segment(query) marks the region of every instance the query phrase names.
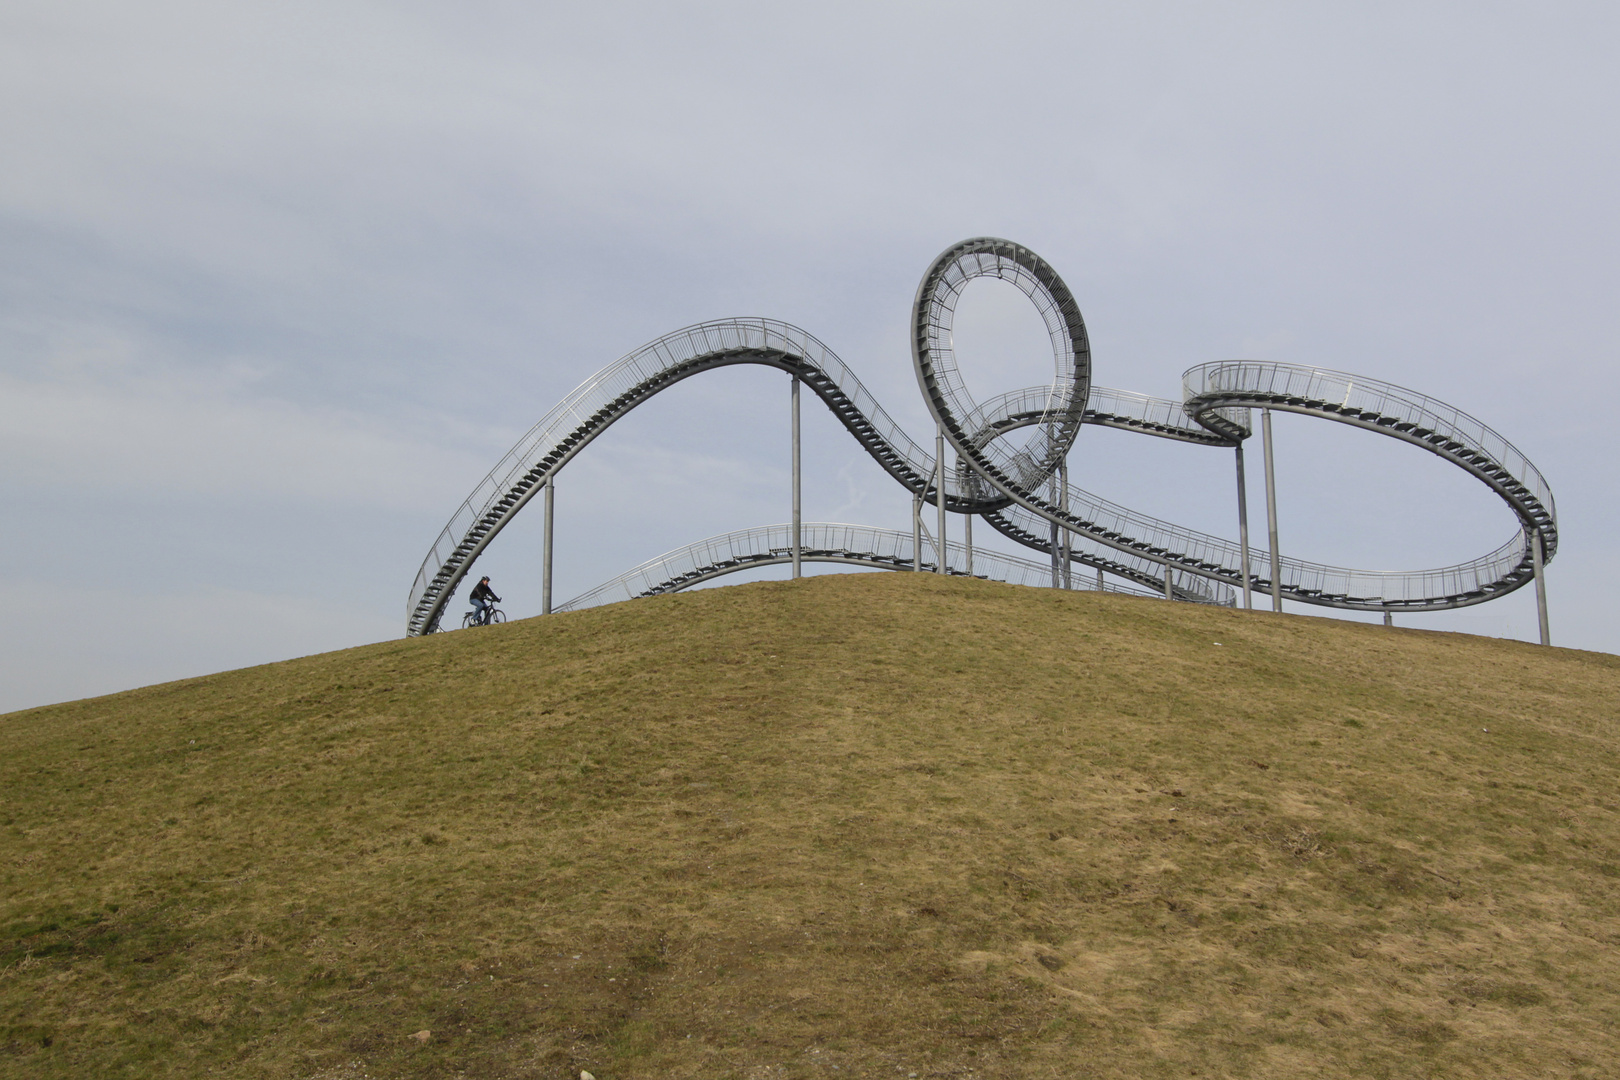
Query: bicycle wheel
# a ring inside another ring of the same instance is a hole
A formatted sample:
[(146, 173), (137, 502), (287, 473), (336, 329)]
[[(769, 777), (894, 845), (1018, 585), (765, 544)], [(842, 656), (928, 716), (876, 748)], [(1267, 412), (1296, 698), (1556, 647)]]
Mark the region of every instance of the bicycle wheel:
[(490, 616), (489, 621), (492, 624), (506, 623), (506, 616), (504, 612), (498, 609), (493, 609)]
[(477, 625), (475, 612), (469, 612), (464, 614), (462, 625), (463, 630)]

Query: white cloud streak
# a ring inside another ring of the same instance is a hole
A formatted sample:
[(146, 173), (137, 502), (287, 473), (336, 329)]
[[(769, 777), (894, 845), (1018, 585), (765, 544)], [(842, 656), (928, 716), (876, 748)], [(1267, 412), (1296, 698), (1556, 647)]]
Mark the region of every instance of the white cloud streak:
[(250, 495), (430, 512), (444, 505), (445, 498), (479, 461), (471, 454), (432, 444), (370, 416), (338, 408), (317, 409), (161, 381), (116, 386), (88, 378), (34, 383), (0, 375), (0, 474), (14, 486), (71, 487), (85, 493), (116, 491), (199, 498)]

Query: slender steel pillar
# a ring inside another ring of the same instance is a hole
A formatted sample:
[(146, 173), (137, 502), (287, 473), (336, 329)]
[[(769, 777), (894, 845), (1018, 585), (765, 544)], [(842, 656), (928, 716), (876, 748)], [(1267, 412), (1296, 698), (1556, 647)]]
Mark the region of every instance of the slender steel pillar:
[(1282, 612), (1280, 578), (1280, 557), (1278, 547), (1278, 534), (1271, 415), (1270, 409), (1262, 409), (1262, 427), (1267, 506), (1268, 533), (1269, 537), (1270, 581), (1273, 611)]
[(1100, 592), (1105, 591), (1104, 572), (1100, 567), (1097, 570), (1097, 590)]
[(1249, 611), (1253, 608), (1250, 553), (1246, 501), (1246, 484), (1243, 449), (1241, 443), (1235, 448), (1237, 481), (1237, 501), (1240, 531), (1242, 589), (1244, 608)]
[(937, 574), (947, 574), (947, 528), (945, 456), (944, 451), (945, 443), (942, 424), (936, 428), (936, 478), (937, 534), (936, 542), (937, 560)]
[(1164, 571), (1164, 591), (1165, 599), (1170, 600), (1174, 600), (1172, 567), (1170, 561), (1166, 559), (1163, 563)]
[[(1051, 584), (1054, 589), (1061, 588), (1060, 554), (1059, 537), (1059, 527), (1056, 522), (1049, 522), (1049, 549), (1051, 560)], [(1051, 480), (1052, 485), (1051, 500), (1054, 503), (1058, 501), (1057, 486), (1057, 480), (1055, 473)]]
[(921, 517), (923, 498), (921, 494), (914, 494), (913, 505), (913, 528), (912, 532), (914, 556), (913, 563), (913, 570), (920, 572), (922, 564), (921, 559)]
[(792, 500), (792, 576), (795, 580), (801, 577), (802, 530), (801, 507), (801, 439), (800, 416), (800, 379), (796, 375), (792, 377), (791, 396), (791, 442)]
[(1392, 613), (1386, 611), (1383, 615), (1383, 625), (1387, 627), (1392, 627), (1393, 625)]
[(966, 563), (965, 570), (968, 576), (973, 576), (973, 555), (972, 522), (974, 515), (969, 513), (964, 515), (964, 536)]
[[(1072, 538), (1066, 526), (1061, 533), (1061, 549), (1062, 587), (1066, 590), (1072, 589), (1072, 568), (1070, 554)], [(1068, 476), (1066, 456), (1060, 463), (1059, 474), (1060, 491), (1059, 496), (1059, 508), (1066, 514), (1068, 510)]]
[(550, 615), (552, 610), (552, 597), (554, 534), (554, 499), (555, 477), (547, 477), (545, 484), (544, 507), (542, 589), (542, 615)]
[(1544, 550), (1542, 534), (1538, 529), (1532, 532), (1532, 550), (1540, 637), (1541, 645), (1550, 646), (1550, 635), (1544, 575)]

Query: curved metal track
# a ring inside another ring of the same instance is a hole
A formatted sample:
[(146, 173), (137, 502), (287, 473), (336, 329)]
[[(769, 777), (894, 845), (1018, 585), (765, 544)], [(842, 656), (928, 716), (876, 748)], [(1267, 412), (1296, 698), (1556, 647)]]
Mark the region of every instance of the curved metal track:
[[(1457, 566), (1414, 572), (1359, 571), (1282, 558), (1278, 577), (1282, 596), (1309, 604), (1362, 610), (1445, 609), (1485, 602), (1532, 580), (1531, 537), (1539, 533), (1548, 560), (1557, 548), (1556, 514), (1550, 490), (1538, 470), (1500, 434), (1459, 410), (1387, 383), (1297, 366), (1238, 361), (1201, 365), (1184, 374), (1182, 403), (1090, 386), (1090, 348), (1078, 306), (1055, 270), (1026, 248), (1005, 240), (981, 238), (954, 245), (934, 261), (918, 289), (912, 320), (912, 350), (920, 388), (959, 462), (945, 474), (945, 509), (982, 515), (992, 527), (1025, 546), (1049, 553), (1053, 525), (1070, 531), (1073, 561), (1112, 572), (1163, 594), (1166, 575), (1175, 596), (1223, 603), (1243, 581), (1238, 544), (1141, 515), (1054, 479), (1083, 423), (1105, 425), (1195, 444), (1233, 447), (1249, 436), (1248, 409), (1258, 406), (1322, 417), (1410, 441), (1464, 468), (1504, 498), (1519, 522), (1519, 532), (1490, 554)], [(433, 632), (455, 587), (491, 540), (555, 473), (619, 418), (669, 386), (699, 373), (737, 364), (773, 366), (800, 378), (890, 475), (910, 491), (934, 502), (935, 455), (900, 429), (842, 360), (812, 335), (788, 324), (768, 319), (727, 319), (678, 330), (634, 351), (583, 383), (528, 432), (457, 509), (424, 560), (407, 601), (407, 634)], [(1055, 382), (977, 403), (968, 395), (957, 370), (950, 336), (955, 307), (968, 283), (987, 275), (1011, 282), (1034, 301), (1053, 343)], [(1269, 589), (1267, 551), (1251, 550), (1250, 583)]]
[[(555, 609), (559, 612), (574, 611), (630, 599), (676, 592), (731, 573), (792, 562), (792, 524), (779, 524), (718, 535), (651, 559)], [(911, 533), (850, 524), (801, 522), (801, 561), (840, 564), (907, 572), (915, 567)], [(947, 540), (946, 574), (1017, 584), (1038, 586), (1050, 583), (1050, 562), (1038, 562), (984, 549), (974, 549), (970, 571), (966, 546)], [(925, 539), (918, 561), (925, 572), (938, 570), (937, 545)], [(1162, 598), (1162, 592), (1144, 587), (1105, 585), (1102, 591)], [(1096, 592), (1095, 582), (1076, 581), (1077, 588)]]

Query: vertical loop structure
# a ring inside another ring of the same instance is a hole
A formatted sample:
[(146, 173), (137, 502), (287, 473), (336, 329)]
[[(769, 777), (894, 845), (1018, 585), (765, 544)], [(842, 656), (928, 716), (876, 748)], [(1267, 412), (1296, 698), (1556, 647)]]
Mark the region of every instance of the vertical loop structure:
[[(1088, 334), (1076, 300), (1056, 271), (1033, 251), (1009, 241), (981, 236), (951, 246), (936, 258), (920, 282), (913, 308), (911, 345), (916, 376), (931, 413), (957, 454), (1002, 495), (1017, 498), (1013, 491), (1028, 497), (1054, 476), (1078, 436), (1090, 391), (1091, 363)], [(1019, 445), (1008, 446), (1000, 437), (1013, 430), (1002, 410), (1012, 403), (994, 398), (988, 410), (978, 405), (965, 386), (955, 355), (953, 336), (955, 310), (969, 283), (980, 278), (995, 278), (1013, 285), (1030, 298), (1045, 325), (1053, 349), (1054, 381), (1050, 386), (1026, 391), (1017, 404), (1029, 433)]]

